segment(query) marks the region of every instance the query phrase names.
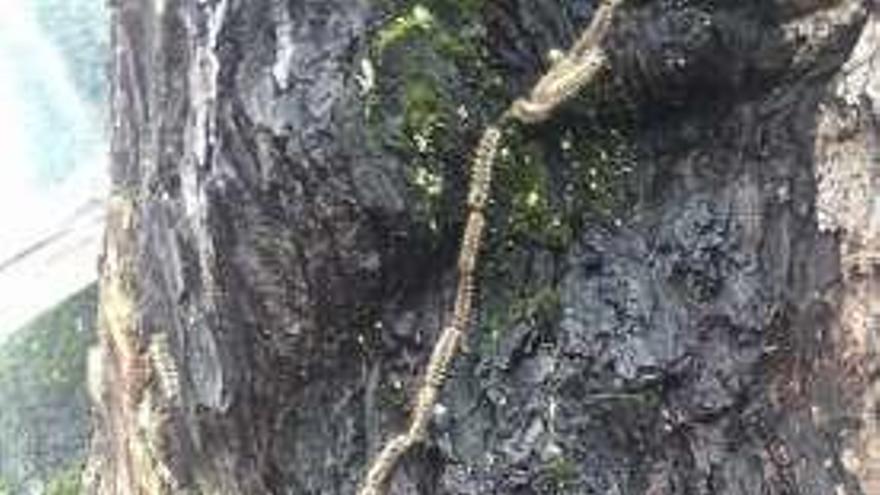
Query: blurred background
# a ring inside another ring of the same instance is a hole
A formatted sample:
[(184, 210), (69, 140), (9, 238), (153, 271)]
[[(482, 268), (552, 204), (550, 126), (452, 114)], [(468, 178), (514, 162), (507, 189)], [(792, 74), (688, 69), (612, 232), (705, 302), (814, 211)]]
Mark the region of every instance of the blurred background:
[(94, 341), (97, 264), (103, 230), (103, 206), (106, 184), (108, 18), (103, 0), (0, 0), (0, 217), (0, 494), (56, 494), (78, 493), (78, 480), (89, 434), (87, 397), (84, 378), (87, 347)]

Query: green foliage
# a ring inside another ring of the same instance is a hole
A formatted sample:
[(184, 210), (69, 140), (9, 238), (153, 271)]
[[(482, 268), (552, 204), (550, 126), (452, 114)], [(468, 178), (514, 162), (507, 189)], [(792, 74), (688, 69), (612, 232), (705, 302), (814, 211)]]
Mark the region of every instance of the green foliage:
[(59, 471), (47, 484), (45, 495), (79, 495), (81, 492), (81, 486), (80, 479), (82, 472), (82, 465), (73, 465), (65, 469)]
[(94, 340), (93, 330), (97, 296), (97, 288), (93, 286), (83, 292), (74, 296), (54, 310), (42, 315), (22, 329), (15, 332), (0, 348), (0, 389), (5, 383), (27, 383), (31, 387), (30, 394), (65, 391), (82, 386), (85, 379), (85, 361), (87, 348)]
[(93, 285), (10, 335), (0, 348), (0, 403), (5, 404), (0, 410), (0, 455), (4, 462), (0, 466), (0, 478), (6, 477), (6, 485), (0, 483), (0, 493), (21, 493), (23, 480), (33, 478), (51, 480), (49, 495), (80, 493), (74, 482), (78, 477), (79, 463), (85, 454), (88, 431), (88, 409), (85, 383), (87, 347), (95, 341), (97, 288)]

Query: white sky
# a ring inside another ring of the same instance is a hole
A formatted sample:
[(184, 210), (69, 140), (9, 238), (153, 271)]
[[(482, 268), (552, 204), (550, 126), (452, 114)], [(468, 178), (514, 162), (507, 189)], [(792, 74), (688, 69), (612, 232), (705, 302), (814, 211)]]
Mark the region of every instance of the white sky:
[(16, 78), (22, 63), (14, 57), (1, 55), (25, 55), (39, 58), (40, 78), (48, 87), (52, 105), (62, 109), (65, 115), (71, 115), (76, 122), (90, 123), (89, 114), (72, 85), (63, 61), (52, 45), (43, 37), (28, 8), (22, 8), (24, 0), (0, 0), (0, 150), (4, 150), (0, 158), (0, 262), (47, 229), (54, 229), (60, 220), (59, 215), (76, 208), (89, 197), (101, 194), (104, 168), (103, 150), (96, 150), (89, 162), (77, 165), (73, 176), (63, 184), (51, 185), (39, 184), (36, 161), (39, 151), (34, 144), (52, 146), (51, 136), (34, 136), (29, 124), (39, 113), (29, 109), (29, 103), (18, 92), (22, 82)]
[[(60, 184), (40, 184), (36, 160), (40, 150), (35, 146), (52, 146), (51, 136), (36, 136), (30, 126), (40, 113), (32, 110), (21, 94), (22, 80), (18, 75), (26, 62), (19, 57), (37, 57), (40, 81), (46, 84), (51, 104), (77, 122), (83, 122), (84, 131), (92, 126), (89, 110), (80, 99), (68, 75), (63, 61), (55, 48), (43, 37), (27, 6), (28, 0), (0, 0), (0, 151), (0, 267), (6, 261), (52, 233), (75, 226), (77, 231), (60, 241), (59, 245), (67, 245), (62, 256), (39, 253), (19, 266), (0, 272), (0, 335), (36, 311), (49, 307), (87, 284), (96, 276), (95, 259), (99, 246), (102, 219), (95, 214), (94, 201), (88, 212), (89, 220), (72, 222), (73, 215), (92, 200), (102, 198), (106, 187), (105, 169), (106, 157), (104, 149), (95, 149), (89, 160), (74, 167), (71, 175)], [(60, 249), (56, 244), (49, 251)]]

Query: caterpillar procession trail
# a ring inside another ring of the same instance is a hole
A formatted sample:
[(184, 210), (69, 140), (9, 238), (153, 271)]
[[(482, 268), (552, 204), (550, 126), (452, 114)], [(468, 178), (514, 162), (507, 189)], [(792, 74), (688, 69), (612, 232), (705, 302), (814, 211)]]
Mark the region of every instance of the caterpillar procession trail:
[(536, 124), (546, 121), (558, 107), (576, 95), (607, 66), (607, 58), (602, 49), (601, 42), (609, 30), (614, 14), (624, 0), (606, 0), (597, 10), (591, 23), (568, 52), (555, 57), (549, 70), (536, 84), (528, 96), (518, 99), (493, 124), (486, 127), (475, 151), (472, 163), (468, 196), (468, 214), (459, 249), (457, 290), (450, 324), (443, 329), (435, 344), (416, 396), (408, 428), (388, 441), (375, 457), (367, 470), (359, 495), (384, 495), (396, 468), (403, 456), (415, 445), (425, 440), (432, 413), (447, 376), (450, 365), (460, 349), (470, 321), (473, 303), (474, 278), (485, 225), (485, 208), (490, 195), (494, 160), (502, 139), (505, 126), (513, 120), (526, 124)]

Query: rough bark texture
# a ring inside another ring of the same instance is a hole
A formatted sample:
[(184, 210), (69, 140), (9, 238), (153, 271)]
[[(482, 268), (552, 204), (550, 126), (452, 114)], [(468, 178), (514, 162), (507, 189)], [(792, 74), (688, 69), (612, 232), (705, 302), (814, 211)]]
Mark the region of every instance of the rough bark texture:
[[(877, 301), (880, 81), (876, 4), (854, 0), (674, 1), (629, 2), (606, 43), (613, 67), (601, 88), (586, 88), (584, 98), (552, 122), (511, 132), (507, 178), (499, 181), (479, 299), (480, 315), (437, 407), (428, 443), (406, 459), (390, 486), (393, 494), (868, 494), (880, 491), (880, 439), (875, 410)], [(545, 70), (547, 51), (568, 46), (594, 12), (589, 0), (372, 2), (351, 0), (117, 0), (113, 10), (113, 191), (101, 283), (101, 348), (90, 369), (97, 427), (86, 482), (90, 493), (351, 494), (381, 441), (403, 427), (409, 399), (450, 307), (466, 171), (462, 167), (483, 125)], [(509, 194), (527, 182), (524, 197)]]

